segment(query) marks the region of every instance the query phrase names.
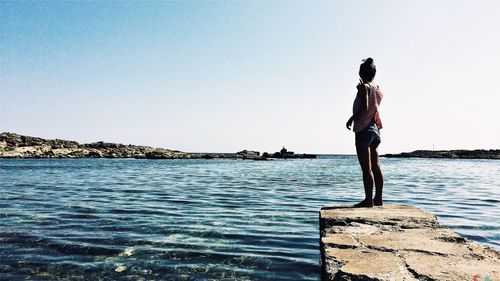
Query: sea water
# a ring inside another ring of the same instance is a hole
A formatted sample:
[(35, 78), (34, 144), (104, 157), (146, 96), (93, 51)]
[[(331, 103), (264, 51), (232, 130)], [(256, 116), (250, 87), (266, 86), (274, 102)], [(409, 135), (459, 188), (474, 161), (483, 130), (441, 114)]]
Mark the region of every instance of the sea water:
[[(336, 155), (311, 160), (244, 161), (240, 160), (145, 160), (121, 159), (0, 159), (0, 279), (70, 280), (318, 280), (320, 269), (318, 221), (318, 211), (322, 206), (354, 204), (363, 198), (361, 174), (356, 157)], [(407, 159), (381, 159), (386, 181), (384, 189), (385, 203), (399, 203), (415, 205), (437, 215), (440, 222), (472, 240), (500, 249), (500, 161), (486, 160)]]

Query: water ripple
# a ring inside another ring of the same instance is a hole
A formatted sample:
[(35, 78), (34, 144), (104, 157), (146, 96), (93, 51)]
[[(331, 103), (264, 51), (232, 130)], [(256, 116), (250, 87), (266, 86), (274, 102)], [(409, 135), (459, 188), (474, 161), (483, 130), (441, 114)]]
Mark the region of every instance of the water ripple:
[[(355, 203), (363, 197), (362, 183), (356, 158), (352, 156), (332, 156), (314, 160), (280, 161), (172, 160), (158, 161), (118, 159), (18, 159), (0, 160), (0, 274), (7, 279), (57, 280), (61, 279), (152, 280), (319, 280), (318, 210), (323, 206)], [(500, 162), (485, 160), (382, 159), (386, 177), (385, 194), (387, 203), (402, 203), (416, 205), (436, 214), (441, 222), (470, 239), (499, 248), (500, 212), (499, 208)]]

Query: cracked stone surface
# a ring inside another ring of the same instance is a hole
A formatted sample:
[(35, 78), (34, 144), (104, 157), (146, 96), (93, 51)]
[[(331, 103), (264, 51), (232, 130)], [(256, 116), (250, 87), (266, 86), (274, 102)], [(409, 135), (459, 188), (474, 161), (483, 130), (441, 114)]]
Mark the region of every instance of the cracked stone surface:
[(489, 247), (477, 244), (440, 225), (435, 216), (430, 213), (412, 206), (391, 204), (380, 207), (368, 208), (336, 207), (325, 207), (320, 212), (320, 243), (322, 266), (322, 280), (426, 280), (476, 280), (483, 280), (488, 277), (492, 280), (499, 280), (500, 260), (500, 253)]

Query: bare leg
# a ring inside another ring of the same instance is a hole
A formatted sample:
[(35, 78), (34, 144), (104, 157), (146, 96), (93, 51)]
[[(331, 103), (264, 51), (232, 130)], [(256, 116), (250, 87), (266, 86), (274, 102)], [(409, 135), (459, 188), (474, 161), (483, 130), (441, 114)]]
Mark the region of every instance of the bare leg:
[(376, 148), (371, 148), (371, 168), (374, 178), (375, 186), (376, 188), (374, 200), (374, 205), (377, 206), (382, 206), (383, 204), (382, 196), (383, 192), (383, 181), (384, 183), (383, 173), (381, 169), (379, 156), (378, 152)]
[(374, 182), (373, 177), (371, 166), (370, 155), (370, 147), (362, 148), (356, 147), (358, 159), (363, 173), (363, 179), (365, 194), (365, 199), (359, 203), (353, 206), (356, 207), (373, 207), (373, 201), (372, 197), (373, 191), (373, 186)]

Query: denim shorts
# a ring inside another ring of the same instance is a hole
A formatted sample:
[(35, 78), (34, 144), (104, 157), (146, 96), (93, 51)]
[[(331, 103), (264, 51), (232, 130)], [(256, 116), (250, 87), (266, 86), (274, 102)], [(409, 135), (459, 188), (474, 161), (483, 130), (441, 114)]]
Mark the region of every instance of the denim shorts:
[(377, 148), (381, 142), (380, 134), (379, 130), (374, 122), (371, 122), (369, 125), (359, 132), (355, 134), (355, 143), (356, 147), (366, 147)]

